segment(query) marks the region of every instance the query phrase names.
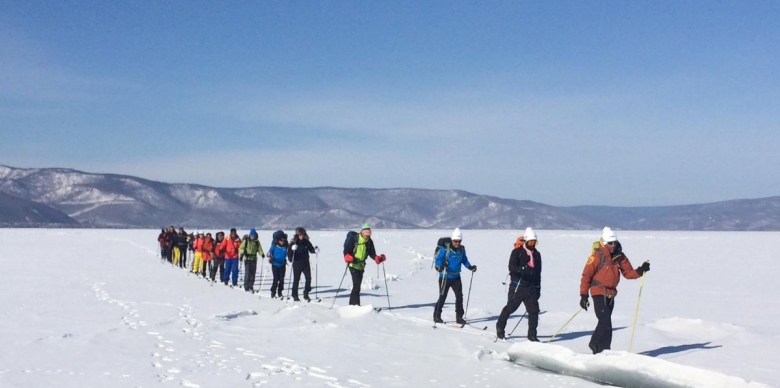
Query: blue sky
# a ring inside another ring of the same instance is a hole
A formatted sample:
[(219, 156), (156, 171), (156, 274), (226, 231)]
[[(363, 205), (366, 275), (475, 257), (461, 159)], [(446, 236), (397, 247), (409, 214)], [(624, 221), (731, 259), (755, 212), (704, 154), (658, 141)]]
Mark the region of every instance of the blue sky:
[(554, 205), (671, 205), (780, 195), (780, 2), (771, 1), (534, 2), (514, 1), (177, 1), (59, 1), (0, 1), (0, 164), (22, 167), (62, 167), (134, 175), (150, 179), (228, 187), (269, 186), (405, 187), (462, 190), (508, 198), (527, 199)]

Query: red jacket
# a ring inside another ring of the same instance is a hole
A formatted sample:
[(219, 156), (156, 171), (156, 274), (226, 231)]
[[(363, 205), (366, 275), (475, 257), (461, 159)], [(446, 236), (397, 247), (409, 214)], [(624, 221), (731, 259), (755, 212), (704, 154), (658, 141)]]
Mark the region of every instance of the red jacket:
[(587, 295), (589, 290), (592, 296), (603, 295), (613, 296), (617, 294), (617, 286), (620, 280), (621, 273), (626, 279), (636, 279), (640, 277), (639, 273), (634, 269), (626, 256), (621, 252), (616, 252), (613, 258), (606, 246), (600, 243), (598, 247), (589, 258), (583, 270), (580, 287), (580, 295)]
[(231, 236), (227, 236), (222, 242), (219, 247), (225, 251), (225, 259), (238, 259), (238, 254), (239, 248), (241, 244), (241, 240), (239, 237), (235, 237), (235, 239)]
[(201, 242), (200, 247), (202, 251), (202, 259), (207, 262), (212, 260), (212, 252), (214, 241), (212, 238), (207, 237)]

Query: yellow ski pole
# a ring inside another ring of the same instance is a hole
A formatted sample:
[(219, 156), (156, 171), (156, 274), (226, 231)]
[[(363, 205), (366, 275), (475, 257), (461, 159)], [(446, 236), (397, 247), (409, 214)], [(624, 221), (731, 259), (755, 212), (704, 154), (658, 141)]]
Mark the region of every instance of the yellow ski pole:
[[(637, 320), (638, 316), (638, 312), (640, 304), (642, 291), (645, 279), (646, 272), (643, 272), (641, 281), (640, 286), (635, 313), (630, 340), (628, 348), (628, 352), (631, 352)], [(649, 261), (645, 261), (646, 263)]]
[(561, 328), (548, 340), (543, 342), (547, 343), (551, 342), (573, 319), (581, 312), (584, 311), (581, 307)]

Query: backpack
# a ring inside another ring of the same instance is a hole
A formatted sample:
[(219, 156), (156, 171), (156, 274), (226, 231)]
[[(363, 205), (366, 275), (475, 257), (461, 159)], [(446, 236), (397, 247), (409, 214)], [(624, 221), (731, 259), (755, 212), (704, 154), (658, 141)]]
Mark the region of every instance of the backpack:
[[(432, 267), (432, 269), (435, 264), (435, 260), (440, 250), (444, 249), (448, 249), (451, 245), (452, 241), (451, 237), (442, 237), (438, 239), (436, 248), (435, 249), (433, 257)], [(446, 261), (449, 254), (449, 249), (446, 253), (445, 259), (444, 260)]]
[(514, 249), (516, 249), (523, 246), (525, 243), (525, 238), (524, 236), (519, 236), (514, 244)]
[(273, 233), (273, 238), (272, 245), (276, 245), (279, 240), (287, 240), (287, 235), (282, 231), (284, 230), (278, 230)]
[(347, 251), (347, 247), (354, 242), (354, 245), (352, 253), (354, 254), (355, 251), (357, 247), (358, 235), (358, 233), (354, 231), (348, 231), (344, 243), (344, 251)]

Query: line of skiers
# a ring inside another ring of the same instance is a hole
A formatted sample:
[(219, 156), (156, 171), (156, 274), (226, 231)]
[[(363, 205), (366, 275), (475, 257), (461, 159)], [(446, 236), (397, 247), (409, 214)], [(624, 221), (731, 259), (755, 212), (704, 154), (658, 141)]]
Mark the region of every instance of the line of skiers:
[[(600, 240), (593, 243), (592, 251), (583, 270), (580, 282), (580, 307), (586, 311), (590, 305), (589, 294), (592, 298), (598, 323), (589, 343), (589, 348), (595, 354), (611, 348), (612, 326), (611, 318), (621, 274), (625, 279), (637, 279), (650, 270), (650, 263), (646, 262), (634, 269), (625, 254), (615, 232), (608, 227), (604, 227)], [(536, 248), (538, 240), (535, 231), (529, 226), (522, 237), (518, 238), (510, 254), (508, 268), (511, 282), (508, 288), (507, 302), (502, 310), (496, 323), (496, 336), (500, 339), (506, 338), (505, 330), (508, 319), (521, 305), (525, 305), (528, 322), (527, 340), (538, 342), (537, 331), (540, 307), (542, 261), (541, 254)], [(456, 297), (455, 310), (457, 323), (466, 324), (464, 318), (462, 285), (460, 277), (461, 266), (475, 273), (477, 267), (469, 262), (465, 248), (462, 244), (462, 232), (456, 228), (450, 239), (443, 244), (441, 239), (435, 255), (435, 267), (439, 274), (439, 298), (434, 309), (433, 318), (434, 322), (441, 323), (442, 308), (447, 297), (448, 292), (451, 288)]]
[[(238, 260), (246, 262), (245, 291), (253, 290), (258, 255), (261, 259), (264, 255), (254, 228), (242, 241), (234, 228), (226, 239), (221, 231), (213, 241), (209, 232), (204, 237), (202, 231), (188, 236), (183, 228), (177, 233), (172, 225), (167, 231), (163, 230), (158, 238), (162, 256), (172, 263), (186, 268), (186, 251), (188, 246), (194, 253), (193, 272), (206, 276), (206, 263), (210, 268), (210, 278), (213, 282), (218, 267), (223, 284), (227, 284), (231, 273), (233, 286), (237, 286)], [(612, 336), (611, 317), (621, 275), (628, 279), (637, 279), (650, 270), (649, 261), (634, 269), (625, 254), (615, 232), (605, 226), (599, 240), (593, 243), (592, 251), (583, 270), (579, 288), (580, 298), (579, 306), (586, 311), (590, 305), (589, 294), (592, 298), (598, 323), (589, 343), (590, 348), (594, 354), (610, 349)], [(538, 342), (537, 332), (541, 289), (542, 257), (536, 247), (538, 242), (536, 232), (530, 227), (517, 240), (510, 254), (508, 268), (511, 282), (508, 288), (507, 302), (500, 314), (496, 326), (496, 337), (502, 339), (506, 337), (505, 329), (509, 316), (524, 304), (528, 318), (527, 340)], [(463, 302), (462, 267), (474, 273), (478, 267), (469, 263), (460, 228), (456, 228), (449, 239), (439, 239), (433, 263), (438, 274), (439, 296), (434, 308), (433, 319), (435, 323), (443, 323), (442, 311), (450, 289), (455, 296), (456, 323), (465, 324)], [(287, 236), (281, 229), (275, 232), (267, 257), (272, 266), (273, 278), (271, 289), (272, 297), (281, 297), (286, 269), (285, 259), (293, 264), (293, 299), (298, 302), (298, 285), (302, 274), (305, 278), (303, 297), (308, 301), (311, 288), (311, 270), (309, 255), (319, 253), (319, 248), (312, 245), (304, 228), (298, 227), (291, 242), (287, 242)], [(376, 255), (369, 224), (363, 224), (360, 233), (348, 232), (344, 245), (344, 259), (350, 272), (353, 284), (349, 305), (360, 305), (360, 290), (367, 259), (372, 258), (378, 266), (386, 260), (385, 255)]]
[[(311, 273), (310, 254), (319, 252), (319, 248), (311, 244), (306, 230), (302, 227), (296, 228), (295, 234), (288, 244), (287, 234), (280, 230), (274, 232), (269, 252), (265, 253), (254, 228), (241, 239), (234, 227), (227, 237), (220, 230), (213, 238), (211, 233), (195, 232), (188, 235), (182, 227), (177, 234), (174, 227), (170, 226), (167, 231), (162, 229), (158, 239), (162, 257), (174, 266), (186, 268), (205, 279), (215, 282), (218, 271), (220, 281), (226, 285), (238, 286), (238, 274), (240, 265), (244, 265), (244, 290), (250, 292), (254, 290), (258, 259), (266, 258), (271, 265), (273, 277), (271, 292), (272, 297), (282, 297), (286, 267), (285, 260), (292, 264), (293, 280), (292, 296), (295, 301), (299, 301), (299, 286), (301, 275), (305, 278), (303, 297), (308, 302), (311, 289)], [(191, 268), (187, 266), (187, 251), (192, 253)]]

